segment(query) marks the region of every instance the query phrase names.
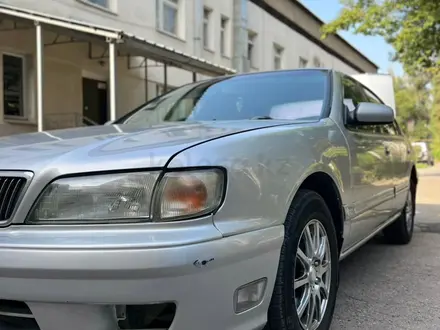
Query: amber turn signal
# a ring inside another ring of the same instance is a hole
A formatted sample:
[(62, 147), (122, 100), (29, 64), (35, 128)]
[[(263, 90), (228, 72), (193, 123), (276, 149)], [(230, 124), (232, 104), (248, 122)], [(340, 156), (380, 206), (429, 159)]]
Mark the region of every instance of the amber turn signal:
[(171, 220), (181, 220), (185, 218), (190, 218), (207, 214), (213, 212), (220, 204), (223, 198), (224, 186), (224, 175), (222, 171), (217, 169), (206, 169), (191, 171), (166, 173), (162, 179), (160, 185), (156, 211), (160, 212), (154, 217), (156, 221)]

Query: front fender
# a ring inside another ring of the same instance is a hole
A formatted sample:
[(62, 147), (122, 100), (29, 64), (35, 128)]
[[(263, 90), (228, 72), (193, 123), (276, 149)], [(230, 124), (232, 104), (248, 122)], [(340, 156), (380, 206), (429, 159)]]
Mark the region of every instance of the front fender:
[(174, 157), (169, 164), (169, 168), (209, 166), (223, 166), (227, 171), (228, 182), (224, 202), (213, 218), (215, 225), (222, 234), (226, 236), (283, 224), (292, 201), (302, 182), (310, 175), (316, 172), (326, 172), (334, 181), (341, 193), (343, 200), (346, 187), (350, 185), (348, 150), (339, 128), (330, 119), (314, 123), (279, 126), (233, 135), (207, 142), (183, 151)]

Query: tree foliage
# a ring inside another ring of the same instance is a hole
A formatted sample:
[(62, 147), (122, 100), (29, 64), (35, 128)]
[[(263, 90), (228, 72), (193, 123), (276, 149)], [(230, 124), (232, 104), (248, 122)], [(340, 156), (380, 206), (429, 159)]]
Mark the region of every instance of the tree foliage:
[[(421, 76), (413, 77), (412, 76), (398, 77), (394, 76), (394, 85), (396, 106), (397, 120), (404, 131), (415, 140), (426, 140), (430, 138), (429, 124), (431, 104), (430, 91), (428, 87), (429, 79), (426, 77)], [(413, 129), (409, 130), (408, 124), (413, 121)]]
[(433, 99), (432, 97), (433, 102), (431, 114), (431, 125), (430, 125), (432, 136), (432, 142), (431, 146), (433, 151), (434, 156), (436, 159), (440, 159), (440, 74), (434, 77), (432, 84), (433, 86)]
[(341, 30), (346, 30), (358, 34), (382, 36), (396, 51), (392, 59), (402, 63), (410, 77), (399, 77), (394, 79), (396, 95), (396, 112), (401, 125), (407, 130), (407, 124), (412, 121), (415, 123), (414, 128), (409, 134), (415, 139), (429, 139), (436, 158), (440, 159), (440, 0), (341, 0), (343, 8), (336, 19), (323, 27), (323, 38), (330, 34), (336, 33)]
[(400, 61), (405, 67), (408, 72), (415, 72), (428, 69), (436, 72), (440, 71), (440, 0), (340, 0), (344, 6), (337, 19), (323, 27), (323, 37), (341, 30), (348, 30), (358, 34), (381, 36), (395, 48), (394, 60)]

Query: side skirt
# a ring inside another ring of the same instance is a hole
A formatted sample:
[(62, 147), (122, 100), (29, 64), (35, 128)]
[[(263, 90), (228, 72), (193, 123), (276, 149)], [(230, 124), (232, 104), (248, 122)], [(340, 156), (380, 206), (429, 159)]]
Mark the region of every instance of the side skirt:
[(346, 250), (341, 253), (340, 260), (341, 261), (344, 259), (359, 248), (370, 240), (382, 230), (390, 224), (397, 220), (397, 219), (401, 214), (401, 212), (399, 212), (382, 225), (380, 226), (369, 235), (367, 236), (363, 239)]

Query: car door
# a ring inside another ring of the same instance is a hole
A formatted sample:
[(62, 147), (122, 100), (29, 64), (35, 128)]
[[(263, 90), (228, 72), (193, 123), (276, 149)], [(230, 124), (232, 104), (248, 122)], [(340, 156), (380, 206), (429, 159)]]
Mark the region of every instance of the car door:
[[(347, 247), (358, 242), (370, 234), (388, 218), (393, 206), (394, 190), (392, 165), (387, 147), (388, 143), (388, 136), (384, 135), (381, 125), (346, 125), (346, 135), (350, 148), (351, 170), (351, 192), (352, 198), (350, 208), (351, 233)], [(358, 103), (368, 101), (362, 86), (356, 81), (350, 77), (343, 75), (342, 80), (344, 92), (344, 102), (347, 112), (354, 111)]]
[[(393, 201), (393, 205), (390, 217), (401, 211), (405, 203), (409, 186), (409, 174), (410, 168), (411, 148), (409, 143), (403, 135), (395, 119), (393, 124), (381, 125), (382, 132), (386, 138), (386, 146), (391, 167), (394, 193), (395, 197)], [(366, 88), (363, 88), (369, 102), (376, 103), (383, 103), (373, 92)]]
[(395, 174), (395, 190), (396, 198), (395, 196), (394, 209), (395, 213), (401, 212), (405, 204), (410, 185), (409, 177), (410, 179), (412, 156), (412, 150), (410, 142), (403, 134), (396, 120), (392, 125), (387, 126), (394, 138), (395, 148), (394, 162), (393, 163)]

